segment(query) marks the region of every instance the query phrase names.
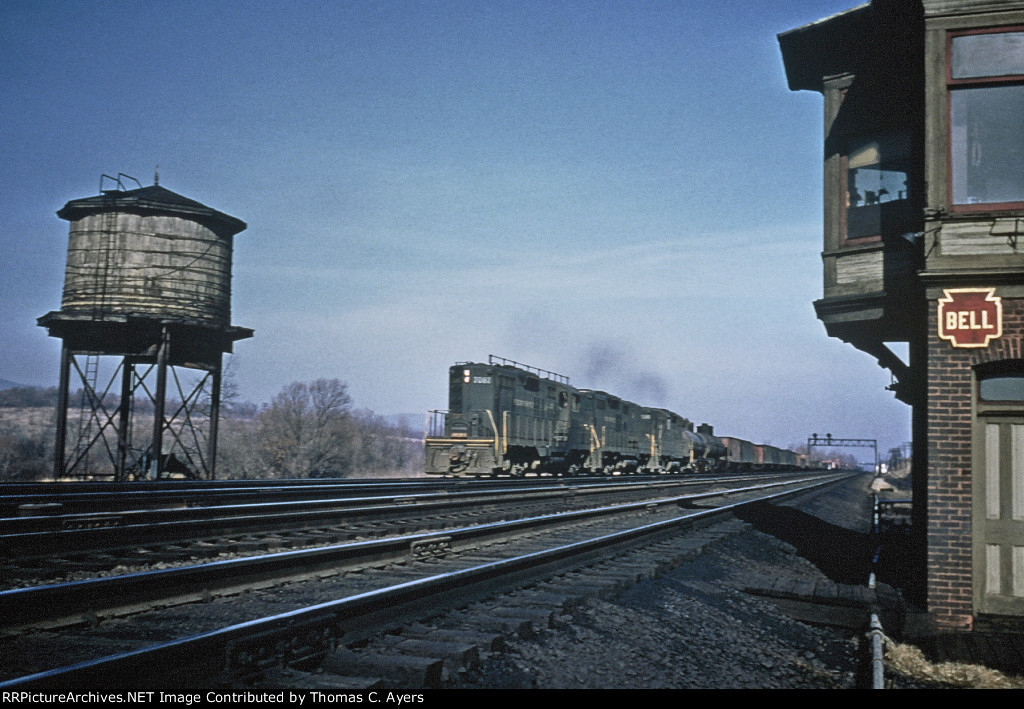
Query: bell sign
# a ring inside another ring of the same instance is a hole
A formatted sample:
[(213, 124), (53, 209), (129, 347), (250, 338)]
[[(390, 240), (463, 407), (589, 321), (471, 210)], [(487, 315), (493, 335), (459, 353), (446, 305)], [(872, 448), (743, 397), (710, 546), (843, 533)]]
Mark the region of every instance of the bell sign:
[(949, 341), (953, 347), (964, 348), (978, 348), (987, 347), (990, 341), (1002, 335), (1002, 309), (1001, 298), (995, 295), (995, 288), (966, 289), (944, 289), (945, 297), (938, 300), (938, 336), (942, 339)]

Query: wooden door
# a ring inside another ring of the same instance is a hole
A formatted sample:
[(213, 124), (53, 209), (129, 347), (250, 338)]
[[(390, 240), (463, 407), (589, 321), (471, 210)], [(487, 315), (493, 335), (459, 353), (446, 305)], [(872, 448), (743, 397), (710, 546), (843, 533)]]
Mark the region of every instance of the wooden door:
[(976, 613), (1024, 616), (1024, 373), (1002, 373), (997, 376), (979, 378), (975, 409), (976, 413), (973, 438), (973, 541), (974, 605)]

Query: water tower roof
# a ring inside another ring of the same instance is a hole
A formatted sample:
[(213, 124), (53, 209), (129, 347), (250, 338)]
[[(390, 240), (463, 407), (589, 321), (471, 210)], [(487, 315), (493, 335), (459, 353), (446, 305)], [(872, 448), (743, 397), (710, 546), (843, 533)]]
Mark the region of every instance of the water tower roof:
[(247, 225), (241, 220), (216, 210), (157, 185), (132, 190), (110, 190), (96, 196), (70, 201), (57, 213), (58, 217), (71, 221), (93, 214), (113, 211), (182, 216), (205, 224), (216, 231), (226, 230), (231, 234), (235, 234), (245, 229)]

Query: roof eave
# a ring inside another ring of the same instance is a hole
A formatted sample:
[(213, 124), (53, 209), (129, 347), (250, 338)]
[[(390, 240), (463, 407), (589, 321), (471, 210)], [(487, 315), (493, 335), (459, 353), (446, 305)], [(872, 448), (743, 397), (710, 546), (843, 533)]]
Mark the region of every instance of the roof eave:
[(862, 34), (860, 26), (866, 21), (871, 10), (871, 2), (860, 5), (777, 35), (781, 50), (789, 88), (794, 91), (803, 90), (823, 91), (823, 77), (842, 74), (850, 71), (856, 59), (853, 50), (853, 40)]

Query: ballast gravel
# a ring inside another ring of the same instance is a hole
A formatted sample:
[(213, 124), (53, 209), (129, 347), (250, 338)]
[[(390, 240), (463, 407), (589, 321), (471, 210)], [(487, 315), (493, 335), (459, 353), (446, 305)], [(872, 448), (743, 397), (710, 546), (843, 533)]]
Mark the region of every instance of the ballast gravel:
[[(708, 546), (697, 558), (640, 583), (611, 599), (590, 599), (564, 628), (544, 631), (534, 640), (510, 639), (506, 653), (489, 657), (477, 672), (465, 673), (458, 681), (461, 686), (497, 688), (598, 689), (734, 688), (779, 689), (846, 689), (859, 687), (864, 640), (855, 634), (793, 620), (769, 599), (747, 594), (743, 590), (754, 578), (787, 577), (813, 581), (827, 577), (817, 566), (798, 554), (796, 546), (746, 524), (741, 531)], [(810, 497), (797, 507), (803, 512), (815, 515), (838, 533), (849, 532), (858, 536), (865, 531), (871, 504), (864, 480), (857, 480), (840, 491)], [(890, 686), (908, 688), (926, 686), (903, 677), (888, 676)], [(858, 550), (834, 549), (835, 555), (849, 554), (853, 562)], [(828, 540), (818, 539), (817, 545), (828, 547)]]
[(707, 548), (697, 559), (636, 585), (612, 600), (591, 599), (564, 629), (545, 631), (535, 640), (511, 639), (504, 654), (491, 657), (473, 677), (465, 677), (467, 686), (518, 688), (852, 688), (856, 686), (857, 640), (837, 632), (791, 620), (768, 600), (746, 595), (741, 589), (749, 572), (796, 572), (812, 578), (821, 573), (795, 554), (793, 548), (751, 528)]

